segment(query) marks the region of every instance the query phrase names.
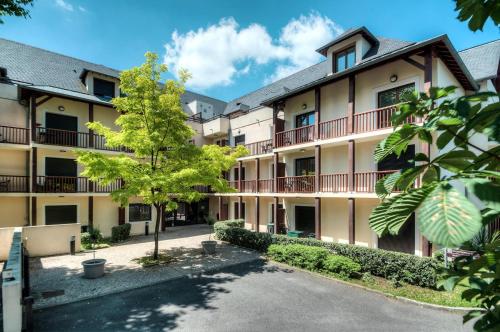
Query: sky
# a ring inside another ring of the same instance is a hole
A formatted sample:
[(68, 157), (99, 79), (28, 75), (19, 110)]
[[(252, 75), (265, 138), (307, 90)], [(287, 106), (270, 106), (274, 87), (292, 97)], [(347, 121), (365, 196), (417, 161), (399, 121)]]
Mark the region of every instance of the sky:
[(375, 35), (410, 41), (419, 41), (447, 33), (457, 51), (499, 38), (499, 29), (489, 20), (483, 31), (471, 32), (465, 23), (457, 21), (453, 0), (376, 0), (338, 1), (254, 0), (250, 1), (228, 0), (213, 1), (107, 0), (35, 0), (30, 19), (6, 17), (0, 28), (0, 37), (13, 40), (121, 70), (142, 64), (146, 51), (155, 52), (170, 69), (165, 78), (175, 78), (180, 68), (187, 69), (192, 75), (186, 86), (190, 90), (228, 101), (243, 95), (324, 59), (315, 50), (349, 28), (365, 26)]

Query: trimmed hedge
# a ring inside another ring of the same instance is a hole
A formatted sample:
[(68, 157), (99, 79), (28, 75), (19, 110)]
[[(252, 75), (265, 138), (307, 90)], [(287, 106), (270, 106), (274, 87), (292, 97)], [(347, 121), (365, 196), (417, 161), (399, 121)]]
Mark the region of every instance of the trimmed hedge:
[(285, 245), (271, 244), (266, 252), (273, 260), (309, 270), (314, 271), (320, 271), (323, 267), (323, 263), (329, 255), (329, 251), (326, 248), (306, 246), (297, 244)]
[(422, 257), (379, 249), (362, 247), (353, 245), (325, 242), (314, 239), (304, 238), (292, 238), (282, 235), (271, 235), (267, 233), (257, 233), (247, 230), (241, 228), (229, 227), (223, 222), (219, 222), (215, 224), (215, 232), (217, 239), (229, 242), (233, 244), (264, 252), (266, 252), (270, 244), (282, 244), (286, 245), (297, 244), (316, 247), (322, 247), (337, 255), (348, 257), (361, 266), (360, 272), (368, 272), (373, 275), (383, 277), (389, 280), (395, 280), (423, 287), (436, 288), (437, 272), (441, 264), (436, 260), (429, 257)]
[(112, 230), (111, 240), (112, 242), (116, 242), (123, 241), (129, 238), (130, 234), (131, 227), (130, 223), (126, 223), (124, 224), (112, 227), (111, 232)]
[(350, 258), (342, 256), (330, 254), (323, 263), (323, 269), (328, 272), (339, 275), (339, 276), (347, 278), (352, 276), (356, 274), (361, 270), (361, 266)]

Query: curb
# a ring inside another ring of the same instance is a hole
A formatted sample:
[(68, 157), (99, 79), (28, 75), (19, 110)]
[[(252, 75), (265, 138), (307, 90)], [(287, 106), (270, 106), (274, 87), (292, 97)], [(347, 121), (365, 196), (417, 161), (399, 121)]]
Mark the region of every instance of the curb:
[(378, 294), (390, 299), (394, 299), (402, 302), (420, 306), (425, 308), (436, 309), (450, 312), (454, 313), (458, 313), (465, 314), (473, 310), (479, 310), (484, 311), (480, 308), (469, 307), (453, 307), (429, 303), (419, 301), (400, 296), (394, 295), (378, 290), (373, 289), (368, 287), (356, 284), (346, 281), (338, 279), (307, 270), (299, 268), (282, 263), (273, 261), (274, 260), (265, 259), (269, 262), (278, 266), (310, 274), (319, 277), (343, 284), (347, 286), (358, 288), (367, 291)]

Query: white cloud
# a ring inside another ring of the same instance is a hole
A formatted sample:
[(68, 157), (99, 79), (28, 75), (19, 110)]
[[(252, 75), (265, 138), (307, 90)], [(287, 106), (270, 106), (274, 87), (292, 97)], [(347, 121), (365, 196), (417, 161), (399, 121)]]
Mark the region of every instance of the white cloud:
[(79, 11), (83, 12), (87, 12), (86, 8), (84, 8), (84, 7), (80, 5), (81, 6), (78, 6)]
[(67, 11), (71, 11), (72, 12), (74, 10), (73, 5), (72, 5), (68, 3), (63, 0), (56, 0), (55, 3), (57, 6)]
[(312, 13), (307, 16), (302, 16), (289, 22), (282, 30), (279, 38), (274, 41), (263, 25), (253, 24), (241, 29), (237, 22), (232, 18), (221, 19), (219, 23), (211, 26), (182, 34), (176, 31), (172, 34), (170, 42), (165, 45), (166, 51), (164, 61), (174, 73), (182, 68), (187, 69), (192, 75), (192, 79), (188, 82), (189, 86), (200, 88), (229, 85), (238, 77), (248, 74), (250, 69), (273, 61), (277, 63), (276, 71), (266, 80), (271, 81), (313, 64), (319, 60), (319, 54), (315, 53), (315, 49), (334, 38), (342, 30), (333, 21), (316, 13)]

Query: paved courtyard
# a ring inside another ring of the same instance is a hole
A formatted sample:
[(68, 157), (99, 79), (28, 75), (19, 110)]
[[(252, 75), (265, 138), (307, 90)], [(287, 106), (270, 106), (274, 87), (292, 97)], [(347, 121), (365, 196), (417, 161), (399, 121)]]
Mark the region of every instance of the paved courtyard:
[(451, 331), (456, 332), (472, 330), (470, 324), (463, 328), (461, 315), (440, 310), (425, 308), (412, 304), (390, 299), (380, 295), (310, 274), (273, 265), (259, 260), (224, 268), (220, 271), (191, 275), (148, 287), (56, 307), (35, 311), (35, 331), (165, 331), (169, 330), (188, 331), (384, 331), (415, 331), (432, 332)]
[(259, 255), (253, 251), (240, 248), (223, 243), (219, 243), (216, 256), (206, 256), (202, 254), (201, 241), (208, 239), (210, 228), (206, 225), (195, 225), (171, 228), (160, 235), (159, 248), (176, 257), (176, 261), (167, 266), (160, 266), (144, 268), (132, 260), (145, 255), (153, 249), (153, 236), (139, 236), (119, 245), (96, 251), (96, 258), (103, 258), (107, 260), (105, 276), (99, 279), (89, 280), (82, 277), (83, 273), (81, 262), (94, 256), (91, 252), (80, 253), (74, 256), (68, 255), (39, 258), (33, 258), (30, 265), (32, 290), (35, 298), (34, 308), (37, 308), (76, 301), (88, 298), (135, 288), (149, 285), (171, 279), (180, 277), (187, 274), (196, 273), (252, 260), (258, 259)]

